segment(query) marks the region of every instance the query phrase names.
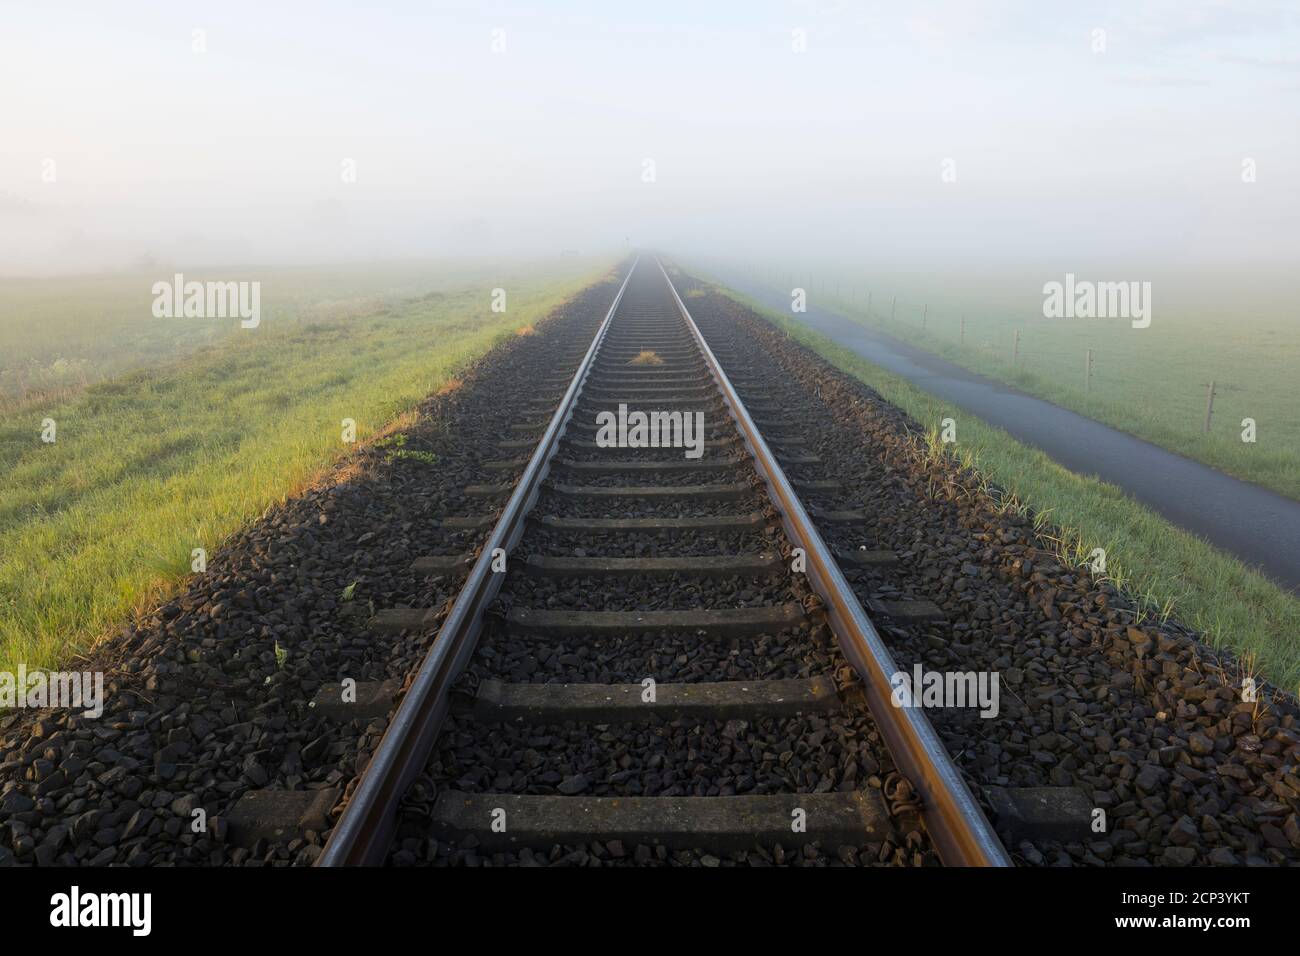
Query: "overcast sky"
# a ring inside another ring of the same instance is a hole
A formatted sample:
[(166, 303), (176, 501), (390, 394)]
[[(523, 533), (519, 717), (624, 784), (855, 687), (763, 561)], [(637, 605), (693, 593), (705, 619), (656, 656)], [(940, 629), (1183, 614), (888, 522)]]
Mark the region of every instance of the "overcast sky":
[[(13, 2), (0, 2), (0, 269), (7, 273), (76, 271), (125, 264), (145, 254), (176, 263), (295, 262), (404, 256), (618, 251), (629, 241), (675, 251), (887, 257), (941, 271), (984, 260), (1110, 256), (1295, 265), (1300, 213), (1300, 10), (1295, 2), (1155, 2), (725, 3), (520, 3)], [(1256, 182), (1242, 182), (1246, 160), (1254, 161)]]

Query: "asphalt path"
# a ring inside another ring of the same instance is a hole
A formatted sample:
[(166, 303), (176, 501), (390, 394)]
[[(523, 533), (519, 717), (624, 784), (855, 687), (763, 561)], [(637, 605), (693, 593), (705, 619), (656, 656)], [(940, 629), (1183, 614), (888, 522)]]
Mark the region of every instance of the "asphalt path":
[[(1180, 527), (1230, 553), (1292, 591), (1300, 592), (1300, 502), (1227, 474), (943, 360), (930, 353), (816, 306), (811, 295), (805, 312), (795, 318), (866, 359), (1042, 451), (1072, 472), (1109, 482)], [(739, 274), (714, 273), (720, 281), (768, 308), (786, 314), (790, 299)]]

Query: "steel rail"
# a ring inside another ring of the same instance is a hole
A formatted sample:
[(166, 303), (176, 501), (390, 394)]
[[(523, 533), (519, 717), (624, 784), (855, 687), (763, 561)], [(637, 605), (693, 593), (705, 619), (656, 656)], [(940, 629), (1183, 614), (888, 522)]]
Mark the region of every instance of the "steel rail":
[(640, 258), (633, 263), (526, 468), (487, 539), (417, 673), (365, 770), (353, 795), (330, 835), (316, 866), (372, 866), (384, 863), (396, 825), (395, 812), (401, 797), (426, 764), (449, 708), (451, 687), (468, 662), (482, 628), (483, 612), (498, 593), (504, 576), (491, 570), (493, 550), (512, 551), (523, 534), (526, 516), (533, 507), (590, 370)]
[(1012, 866), (1009, 856), (923, 712), (916, 708), (893, 706), (891, 676), (899, 672), (897, 666), (793, 488), (681, 298), (660, 261), (655, 261), (727, 404), (791, 542), (805, 550), (809, 582), (825, 604), (832, 627), (841, 648), (862, 679), (868, 706), (894, 760), (921, 797), (926, 827), (945, 866)]

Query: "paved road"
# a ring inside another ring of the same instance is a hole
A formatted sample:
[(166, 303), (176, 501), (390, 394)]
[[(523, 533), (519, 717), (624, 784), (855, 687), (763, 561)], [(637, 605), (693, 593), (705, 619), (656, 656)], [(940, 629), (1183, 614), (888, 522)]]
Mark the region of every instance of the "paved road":
[[(1036, 447), (1070, 470), (1083, 475), (1094, 475), (1115, 485), (1172, 522), (1231, 553), (1292, 591), (1300, 592), (1300, 502), (1219, 471), (945, 361), (929, 353), (820, 308), (810, 301), (802, 321), (860, 356), (1004, 430), (1022, 442)], [(790, 299), (737, 273), (713, 273), (723, 282), (767, 307), (785, 313)]]

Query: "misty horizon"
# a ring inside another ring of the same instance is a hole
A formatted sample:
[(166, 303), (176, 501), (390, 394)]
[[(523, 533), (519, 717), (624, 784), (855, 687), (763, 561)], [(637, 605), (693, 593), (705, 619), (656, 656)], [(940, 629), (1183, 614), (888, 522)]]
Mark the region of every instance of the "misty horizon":
[(1286, 4), (1103, 4), (1088, 10), (1007, 3), (973, 10), (962, 4), (929, 4), (900, 16), (884, 5), (769, 4), (740, 16), (673, 3), (633, 15), (579, 3), (529, 10), (512, 6), (402, 5), (381, 23), (329, 3), (307, 16), (252, 7), (145, 4), (112, 11), (81, 3), (10, 11), (0, 46), (7, 91), (0, 167), (0, 251), (5, 275), (53, 275), (157, 265), (187, 267), (479, 256), (618, 255), (636, 245), (688, 256), (844, 258), (941, 277), (971, 268), (1121, 259), (1134, 271), (1181, 263), (1289, 265), (1300, 215), (1297, 20)]

